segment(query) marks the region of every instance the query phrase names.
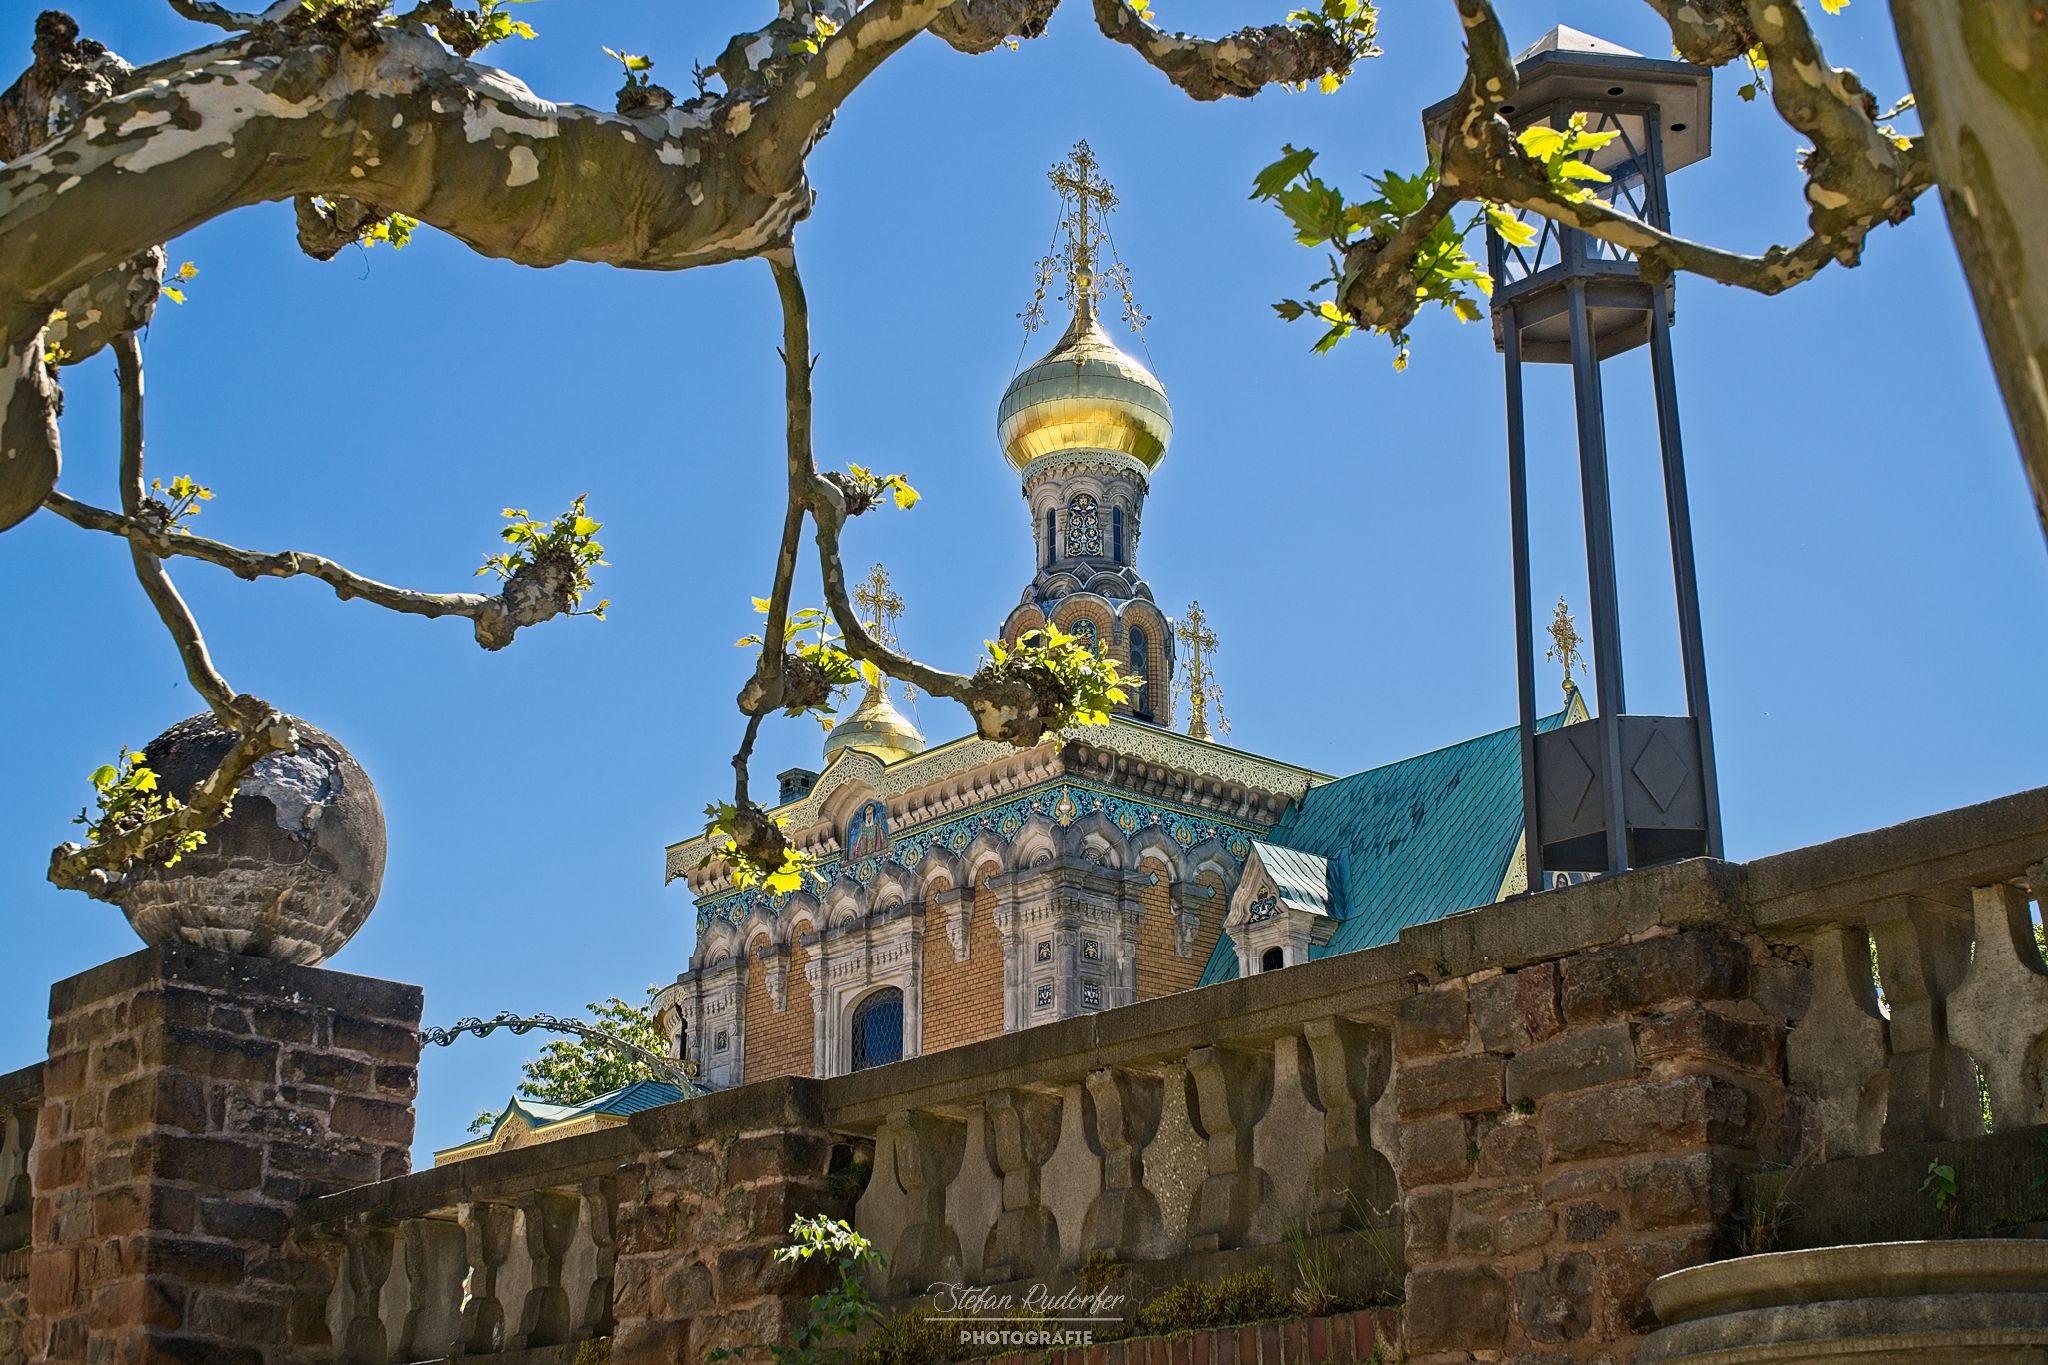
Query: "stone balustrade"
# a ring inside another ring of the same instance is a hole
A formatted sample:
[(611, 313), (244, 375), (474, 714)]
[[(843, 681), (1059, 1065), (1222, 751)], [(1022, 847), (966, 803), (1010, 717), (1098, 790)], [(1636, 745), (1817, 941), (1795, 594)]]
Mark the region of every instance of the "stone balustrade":
[(1756, 862), (1747, 868), (1747, 900), (1760, 932), (1800, 953), (1811, 965), (1811, 1001), (1789, 1039), (1787, 1063), (1790, 1081), (1815, 1104), (1820, 1147), (1827, 1158), (1865, 1155), (1983, 1133), (1986, 1103), (1999, 1129), (2048, 1124), (2048, 966), (2040, 952), (2039, 910), (2048, 882), (2048, 790), (2039, 790)]
[[(1405, 1358), (1419, 1365), (1489, 1356), (1566, 1361), (1629, 1359), (1655, 1324), (1647, 1289), (1660, 1274), (1732, 1253), (1743, 1231), (1741, 1193), (1761, 1169), (1829, 1157), (1809, 1190), (1870, 1205), (1861, 1185), (1829, 1176), (1948, 1155), (2020, 1166), (2048, 1132), (2048, 973), (2035, 939), (2048, 858), (2048, 788), (1741, 866), (1698, 859), (1482, 907), (1404, 931), (1395, 943), (1056, 1023), (830, 1080), (770, 1080), (634, 1115), (623, 1126), (403, 1175), (418, 995), (386, 983), (188, 955), (144, 954), (57, 988), (50, 1073), (0, 1077), (0, 1218), (26, 1198), (27, 1142), (51, 1217), (27, 1303), (31, 1359), (88, 1359), (138, 1293), (144, 1322), (166, 1342), (206, 1341), (211, 1360), (380, 1364), (485, 1355), (566, 1365), (602, 1337), (618, 1365), (707, 1359), (715, 1349), (789, 1340), (824, 1272), (773, 1257), (795, 1215), (848, 1216), (890, 1256), (877, 1288), (901, 1307), (935, 1284), (1063, 1289), (1114, 1260), (1130, 1297), (1263, 1264), (1290, 1282), (1303, 1245), (1342, 1243), (1347, 1296), (1401, 1280)], [(133, 1292), (94, 1229), (117, 1212), (152, 1268)], [(125, 1153), (147, 1199), (102, 1207), (98, 1153)], [(148, 1106), (97, 1100), (87, 1077), (119, 1072)], [(291, 1217), (229, 1218), (254, 1191)], [(1979, 1074), (1998, 1132), (1985, 1138)], [(193, 1213), (167, 1234), (148, 1219)]]

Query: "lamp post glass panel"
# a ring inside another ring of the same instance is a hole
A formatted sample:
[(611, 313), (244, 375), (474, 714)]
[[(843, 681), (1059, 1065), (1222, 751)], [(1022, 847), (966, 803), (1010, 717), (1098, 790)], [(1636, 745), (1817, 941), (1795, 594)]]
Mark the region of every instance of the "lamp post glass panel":
[[(1645, 282), (1632, 254), (1537, 215), (1523, 216), (1534, 239), (1516, 244), (1488, 226), (1497, 346), (1505, 356), (1510, 489), (1529, 887), (1541, 888), (1546, 871), (1613, 872), (1698, 855), (1719, 856), (1722, 849), (1704, 658), (1671, 350), (1672, 284)], [(1710, 154), (1711, 71), (1680, 61), (1652, 59), (1561, 26), (1516, 59), (1520, 88), (1501, 112), (1519, 132), (1538, 127), (1586, 135), (1574, 156), (1607, 178), (1574, 181), (1608, 206), (1668, 230), (1667, 174)], [(1687, 704), (1685, 716), (1630, 715), (1626, 706), (1600, 362), (1645, 344), (1650, 350)], [(1595, 713), (1589, 721), (1538, 734), (1523, 383), (1524, 364), (1564, 364), (1572, 369), (1588, 571)], [(1433, 134), (1449, 111), (1448, 100), (1424, 114)]]

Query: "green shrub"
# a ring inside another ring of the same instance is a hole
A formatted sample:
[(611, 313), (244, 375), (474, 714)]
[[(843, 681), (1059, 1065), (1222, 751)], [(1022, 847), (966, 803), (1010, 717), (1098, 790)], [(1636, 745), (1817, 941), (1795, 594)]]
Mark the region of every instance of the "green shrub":
[(1168, 1288), (1139, 1309), (1134, 1323), (1138, 1335), (1165, 1335), (1289, 1316), (1296, 1310), (1287, 1296), (1282, 1293), (1271, 1268), (1262, 1268), (1223, 1278), (1215, 1285), (1189, 1280)]
[(962, 1356), (958, 1321), (940, 1321), (933, 1309), (916, 1309), (883, 1320), (855, 1357), (855, 1365), (946, 1365)]

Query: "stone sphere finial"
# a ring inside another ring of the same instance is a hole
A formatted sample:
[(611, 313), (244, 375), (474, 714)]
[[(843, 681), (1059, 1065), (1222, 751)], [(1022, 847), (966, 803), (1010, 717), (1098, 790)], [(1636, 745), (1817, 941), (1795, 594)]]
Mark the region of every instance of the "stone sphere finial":
[[(386, 858), (386, 830), (380, 803), (367, 774), (338, 740), (302, 719), (291, 718), (300, 742), (298, 752), (270, 754), (257, 763), (236, 790), (232, 815), (206, 832), (206, 842), (168, 867), (152, 862), (133, 867), (116, 899), (137, 934), (153, 947), (184, 944), (305, 965), (316, 965), (339, 950), (361, 926), (378, 899)], [(210, 773), (237, 739), (208, 713), (177, 722), (147, 745), (144, 752), (167, 792), (187, 790)]]

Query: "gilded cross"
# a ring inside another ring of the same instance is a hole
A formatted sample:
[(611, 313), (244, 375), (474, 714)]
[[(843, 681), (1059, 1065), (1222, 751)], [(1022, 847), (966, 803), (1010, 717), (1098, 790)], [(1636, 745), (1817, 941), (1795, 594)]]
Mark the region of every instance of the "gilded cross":
[(1175, 627), (1175, 634), (1187, 650), (1188, 660), (1184, 676), (1190, 711), (1188, 734), (1196, 739), (1209, 739), (1208, 712), (1212, 701), (1215, 707), (1217, 726), (1221, 732), (1228, 733), (1230, 726), (1224, 714), (1221, 688), (1216, 684), (1210, 659), (1218, 644), (1217, 636), (1209, 629), (1207, 616), (1197, 601), (1192, 601), (1182, 619)]
[(1546, 657), (1561, 662), (1563, 669), (1563, 688), (1568, 696), (1574, 689), (1573, 670), (1575, 666), (1583, 667), (1583, 656), (1579, 649), (1581, 641), (1565, 599), (1561, 596), (1558, 601), (1554, 617), (1548, 629), (1554, 643), (1551, 649), (1546, 652)]
[(882, 564), (876, 563), (871, 568), (866, 579), (853, 593), (854, 603), (863, 613), (879, 642), (893, 649), (897, 644), (894, 626), (904, 610), (904, 601), (893, 590), (888, 573)]

